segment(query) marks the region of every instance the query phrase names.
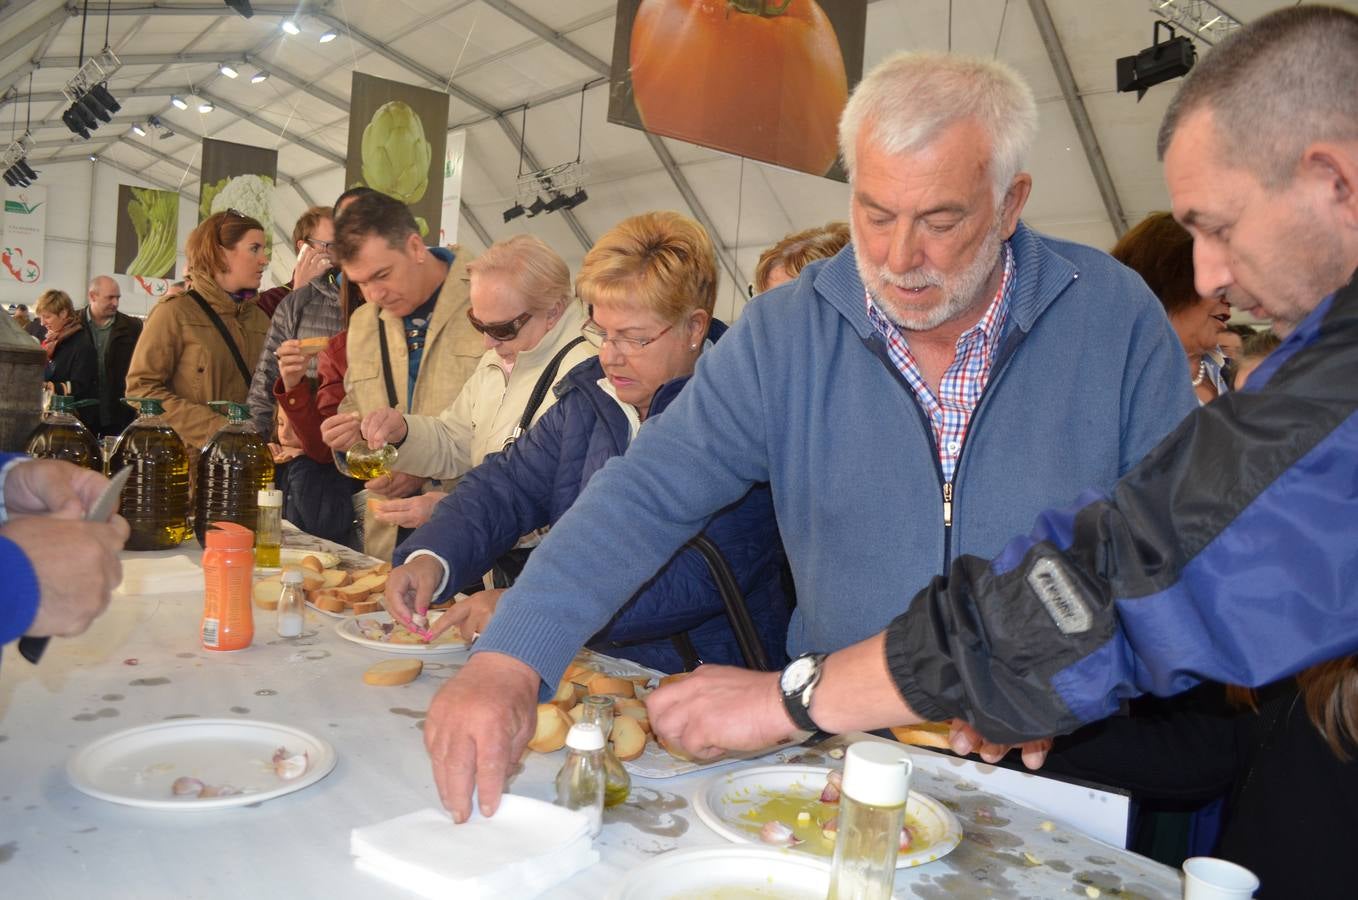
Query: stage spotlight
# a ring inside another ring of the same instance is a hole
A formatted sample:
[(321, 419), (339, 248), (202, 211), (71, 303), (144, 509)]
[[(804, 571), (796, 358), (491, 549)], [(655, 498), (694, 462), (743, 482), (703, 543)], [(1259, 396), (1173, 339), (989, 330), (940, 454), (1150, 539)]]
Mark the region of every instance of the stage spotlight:
[(328, 30), (318, 37), (318, 42), (324, 44), (334, 41), (338, 36), (337, 32), (333, 30)]
[(6, 170), (3, 175), (3, 178), (6, 184), (17, 187), (18, 183), (11, 170)]
[(134, 133), (140, 137), (144, 137), (147, 133), (145, 129), (139, 124), (134, 124), (131, 129)]
[(283, 22), (281, 26), (282, 30), (286, 33), (293, 36), (299, 35), (302, 32), (300, 28), (293, 20), (289, 19)]
[(527, 208), (527, 217), (534, 217), (546, 211), (548, 205), (539, 194)]
[[(1196, 62), (1196, 52), (1191, 39), (1183, 36), (1175, 36), (1174, 28), (1164, 21), (1157, 21), (1154, 28), (1152, 46), (1134, 55), (1116, 59), (1116, 80), (1118, 92), (1137, 92), (1138, 103), (1150, 87), (1186, 75)], [(1161, 26), (1169, 32), (1170, 37), (1161, 43), (1159, 36)]]
[(269, 73), (264, 71), (259, 71), (252, 76), (250, 80), (252, 84), (257, 84), (262, 83), (269, 78)]
[(91, 131), (97, 129), (99, 123), (95, 116), (83, 102), (83, 97), (71, 106), (70, 111), (78, 120), (86, 130)]
[(546, 203), (545, 211), (549, 213), (555, 212), (568, 206), (569, 200), (565, 195), (558, 192), (552, 192), (550, 200)]
[(238, 78), (239, 74), (237, 70), (226, 64), (219, 64), (219, 72), (224, 76), (233, 79)]
[(121, 109), (121, 105), (108, 90), (105, 83), (98, 83), (89, 88), (89, 94), (100, 104), (111, 113), (118, 113)]
[(111, 121), (111, 115), (89, 92), (79, 98), (75, 104), (82, 117), (92, 129), (98, 127), (97, 121), (101, 121), (106, 123)]
[(224, 0), (226, 6), (231, 8), (244, 18), (251, 18), (254, 14), (250, 0)]
[(214, 111), (215, 105), (210, 101), (202, 101), (197, 108), (198, 112), (204, 114)]
[(38, 175), (29, 165), (25, 159), (21, 159), (15, 166), (24, 177), (31, 181), (38, 181)]
[(172, 96), (170, 102), (176, 108), (180, 110), (186, 110), (189, 108), (189, 104), (184, 100), (178, 96)]
[(565, 209), (572, 210), (583, 203), (588, 200), (588, 196), (586, 192), (583, 188), (578, 188), (568, 199)]
[(524, 215), (526, 211), (524, 207), (518, 202), (503, 212), (504, 223), (508, 223), (513, 220)]
[(91, 134), (89, 130), (77, 115), (74, 106), (65, 111), (62, 115), (62, 120), (71, 132), (86, 140), (91, 139)]

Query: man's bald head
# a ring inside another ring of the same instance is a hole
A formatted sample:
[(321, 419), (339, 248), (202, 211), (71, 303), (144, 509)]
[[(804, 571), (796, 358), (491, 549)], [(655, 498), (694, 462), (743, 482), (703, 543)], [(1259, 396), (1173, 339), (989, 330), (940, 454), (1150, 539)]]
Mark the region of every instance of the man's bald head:
[(88, 295), (90, 315), (96, 325), (105, 326), (116, 316), (121, 295), (120, 287), (114, 279), (106, 275), (99, 275), (90, 281)]

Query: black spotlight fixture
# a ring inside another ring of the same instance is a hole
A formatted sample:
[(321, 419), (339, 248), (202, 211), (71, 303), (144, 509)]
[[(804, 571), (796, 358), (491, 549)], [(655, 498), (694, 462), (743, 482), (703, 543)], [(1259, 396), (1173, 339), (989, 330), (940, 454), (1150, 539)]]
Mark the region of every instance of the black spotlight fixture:
[[(78, 98), (75, 104), (82, 112), (82, 117), (86, 117), (92, 122), (96, 119), (105, 123), (111, 122), (111, 115), (94, 97), (91, 93), (86, 93)], [(91, 126), (97, 128), (97, 123)]]
[(34, 171), (24, 158), (16, 164), (16, 168), (29, 180), (34, 182), (38, 180), (38, 176), (35, 170)]
[(527, 217), (535, 217), (547, 210), (548, 203), (539, 195), (535, 197), (533, 201), (527, 208)]
[(81, 118), (77, 115), (74, 106), (65, 111), (62, 115), (62, 120), (71, 132), (86, 140), (91, 139), (91, 134), (89, 129), (85, 125)]
[(6, 170), (3, 174), (3, 178), (6, 184), (13, 186), (18, 186), (18, 183), (11, 170)]
[[(1186, 75), (1196, 62), (1196, 51), (1190, 38), (1176, 35), (1174, 28), (1167, 22), (1157, 21), (1154, 26), (1152, 46), (1134, 55), (1116, 59), (1117, 92), (1127, 92), (1136, 91), (1138, 103), (1149, 88), (1167, 81)], [(1169, 38), (1161, 43), (1160, 30), (1163, 26), (1169, 34)]]
[(551, 198), (546, 204), (545, 211), (549, 213), (555, 212), (568, 206), (569, 200), (567, 196), (557, 191), (552, 191)]
[[(106, 83), (96, 83), (89, 89), (88, 96), (93, 98), (105, 109), (111, 114), (121, 111), (121, 105), (108, 90)], [(105, 122), (110, 119), (100, 116)]]
[(515, 204), (503, 212), (503, 219), (506, 224), (515, 219), (524, 215), (526, 211), (521, 204), (516, 202)]
[(572, 210), (588, 200), (588, 196), (586, 192), (583, 188), (578, 188), (567, 200), (565, 207), (568, 210)]
[(224, 0), (225, 5), (233, 10), (243, 17), (248, 19), (252, 17), (254, 13), (250, 0)]

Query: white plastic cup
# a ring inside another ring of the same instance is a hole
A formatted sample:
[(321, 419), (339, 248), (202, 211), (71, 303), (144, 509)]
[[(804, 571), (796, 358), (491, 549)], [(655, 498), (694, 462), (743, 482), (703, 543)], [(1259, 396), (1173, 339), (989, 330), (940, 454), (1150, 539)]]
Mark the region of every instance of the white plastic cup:
[(1248, 869), (1228, 861), (1211, 857), (1194, 857), (1186, 860), (1183, 865), (1185, 876), (1184, 900), (1249, 900), (1260, 885), (1258, 877)]

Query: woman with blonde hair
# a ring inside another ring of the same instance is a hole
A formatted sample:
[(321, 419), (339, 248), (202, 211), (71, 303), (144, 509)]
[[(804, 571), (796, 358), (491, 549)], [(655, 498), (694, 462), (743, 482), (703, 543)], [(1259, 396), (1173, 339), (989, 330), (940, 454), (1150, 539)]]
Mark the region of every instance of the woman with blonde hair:
[(833, 257), (850, 242), (850, 231), (846, 222), (833, 221), (822, 225), (789, 234), (761, 254), (756, 265), (752, 296), (796, 279), (804, 267), (815, 260)]
[[(82, 326), (69, 295), (61, 290), (47, 290), (39, 298), (35, 306), (35, 314), (48, 332), (41, 342), (48, 359), (44, 375), (47, 389), (54, 395), (73, 395), (78, 400), (91, 399), (98, 400), (98, 361), (97, 350)], [(77, 414), (84, 424), (97, 432), (99, 425), (98, 404), (78, 409)]]
[[(386, 602), (399, 621), (410, 621), (415, 594), (440, 598), (475, 577), (525, 533), (558, 522), (598, 470), (625, 451), (645, 422), (660, 414), (684, 388), (705, 348), (720, 337), (726, 327), (712, 318), (717, 282), (715, 251), (701, 225), (675, 212), (651, 212), (624, 220), (600, 238), (586, 256), (577, 279), (577, 293), (592, 312), (582, 331), (599, 355), (578, 365), (559, 383), (557, 403), (517, 443), (474, 468), (436, 509), (431, 520), (398, 548)], [(689, 548), (678, 553), (607, 623), (602, 622), (588, 646), (668, 671), (692, 668), (699, 661), (745, 664), (716, 583), (699, 551)], [(773, 666), (783, 660), (788, 611), (779, 580), (780, 549), (769, 488), (760, 484), (710, 522), (702, 534), (728, 563), (743, 594), (760, 643)], [(459, 603), (434, 624), (439, 633), (457, 624), (465, 636), (479, 633), (494, 612), (501, 592), (487, 590)]]
[[(569, 268), (558, 254), (536, 236), (518, 235), (495, 243), (468, 264), (470, 306), (466, 316), (483, 338), (486, 351), (453, 403), (436, 416), (405, 414), (392, 408), (374, 410), (364, 417), (360, 431), (374, 448), (389, 442), (400, 446), (396, 470), (424, 477), (451, 481), (478, 464), (490, 453), (499, 450), (544, 414), (555, 401), (554, 384), (580, 362), (595, 355), (595, 350), (581, 338), (580, 328), (586, 318), (571, 294)], [(381, 501), (373, 508), (377, 519), (410, 529), (424, 523), (447, 492), (431, 491), (413, 497)]]
[(224, 423), (223, 416), (206, 405), (211, 400), (245, 402), (253, 375), (253, 363), (260, 358), (270, 320), (253, 302), (269, 259), (269, 245), (261, 223), (232, 209), (208, 217), (193, 230), (187, 241), (188, 272), (192, 287), (185, 293), (166, 298), (151, 310), (129, 366), (126, 395), (162, 400), (166, 419), (193, 453), (201, 449)]

